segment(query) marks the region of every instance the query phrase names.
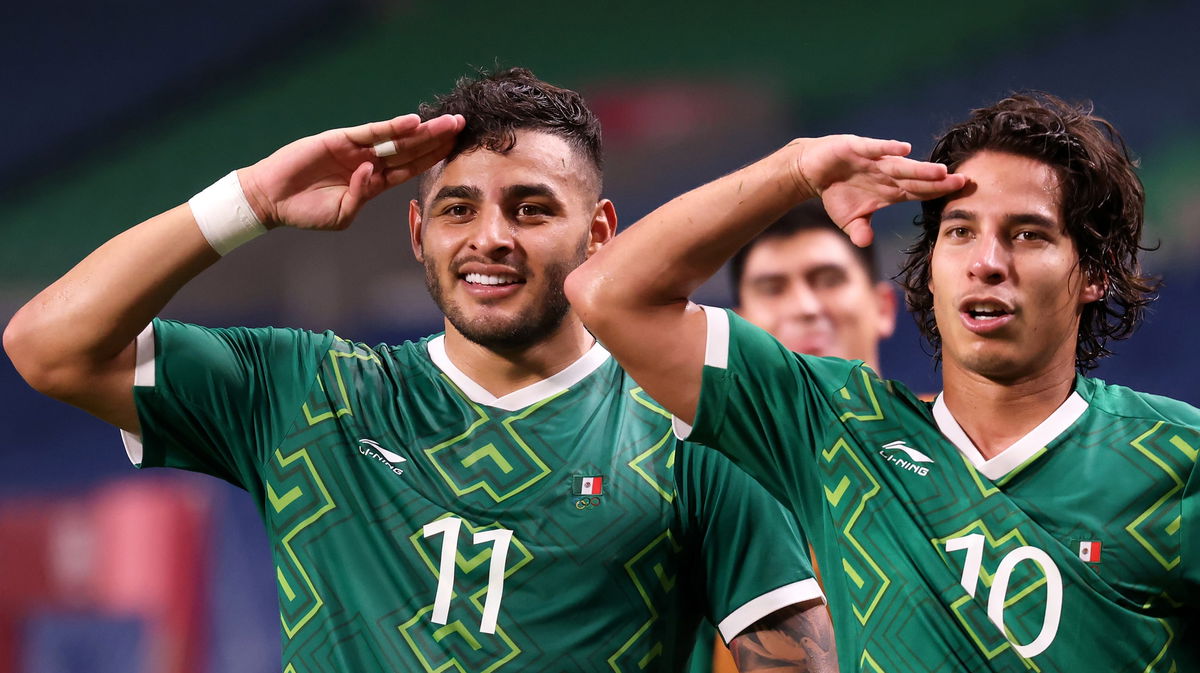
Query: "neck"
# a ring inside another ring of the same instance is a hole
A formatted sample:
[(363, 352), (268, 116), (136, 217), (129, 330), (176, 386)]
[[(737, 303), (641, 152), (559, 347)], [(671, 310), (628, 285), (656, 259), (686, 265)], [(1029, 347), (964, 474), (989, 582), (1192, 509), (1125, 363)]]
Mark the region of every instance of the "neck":
[(999, 454), (1036, 427), (1053, 413), (1071, 394), (1075, 377), (1073, 360), (1026, 378), (1012, 381), (998, 381), (947, 362), (944, 366), (943, 383), (944, 387), (943, 398), (948, 409), (985, 459), (989, 459)]
[(883, 375), (879, 362), (878, 349), (876, 348), (868, 352), (866, 357), (861, 358), (866, 366), (870, 368), (878, 376), (882, 377)]
[(532, 343), (514, 349), (494, 350), (468, 340), (446, 320), (445, 325), (445, 343), (447, 356), (461, 371), (494, 396), (500, 397), (552, 376), (566, 368), (585, 354), (596, 342), (572, 311), (551, 335)]

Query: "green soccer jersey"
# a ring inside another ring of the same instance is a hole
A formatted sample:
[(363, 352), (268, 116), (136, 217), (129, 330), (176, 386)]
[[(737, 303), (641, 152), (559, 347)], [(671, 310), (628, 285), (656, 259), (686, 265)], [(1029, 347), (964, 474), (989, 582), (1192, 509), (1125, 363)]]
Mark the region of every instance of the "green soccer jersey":
[(168, 466), (210, 473), (247, 489), (257, 502), (273, 546), (282, 625), (284, 673), (367, 671), (677, 671), (683, 666), (700, 618), (706, 614), (728, 639), (777, 608), (820, 596), (790, 514), (724, 456), (674, 440), (668, 414), (644, 395), (599, 345), (558, 375), (497, 399), (449, 362), (441, 335), (396, 347), (368, 348), (331, 335), (281, 329), (208, 329), (157, 319), (138, 339), (134, 389), (142, 436), (125, 436), (131, 459), (140, 466)]
[(1042, 424), (1000, 455), (985, 461), (941, 402), (924, 403), (898, 383), (882, 380), (860, 362), (795, 355), (765, 333), (726, 311), (707, 308), (708, 334), (701, 398), (694, 429), (677, 422), (680, 435), (720, 448), (792, 508), (815, 546), (833, 616), (842, 670), (875, 672), (1200, 671), (1200, 655), (1193, 637), (1200, 548), (1190, 525), (1199, 499), (1193, 474), (1200, 443), (1200, 412), (1186, 404), (1079, 377), (1072, 396)]

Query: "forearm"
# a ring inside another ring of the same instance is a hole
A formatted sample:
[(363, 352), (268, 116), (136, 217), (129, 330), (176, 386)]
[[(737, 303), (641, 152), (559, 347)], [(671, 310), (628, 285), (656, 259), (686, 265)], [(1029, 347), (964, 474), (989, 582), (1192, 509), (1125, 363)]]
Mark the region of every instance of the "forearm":
[(740, 673), (784, 673), (837, 673), (838, 667), (832, 623), (825, 605), (819, 603), (783, 609), (759, 621), (730, 642), (730, 651)]
[(794, 152), (802, 141), (798, 141), (748, 166), (687, 193), (663, 205), (621, 234), (572, 274), (572, 302), (589, 323), (620, 318), (613, 313), (674, 304), (681, 306), (696, 288), (715, 273), (747, 241), (797, 203), (814, 195), (796, 178), (792, 169)]
[(101, 246), (18, 311), (5, 330), (4, 345), (17, 370), (35, 387), (54, 396), (70, 397), (72, 383), (80, 373), (105, 370), (106, 364), (121, 354), (148, 323), (183, 285), (220, 258), (199, 231), (188, 205), (181, 205), (127, 230)]
[(794, 178), (792, 154), (802, 148), (799, 141), (755, 163), (683, 195), (662, 206), (618, 236), (568, 277), (566, 290), (572, 305), (589, 329), (599, 338), (650, 396), (686, 423), (693, 421), (699, 394), (706, 337), (704, 316), (687, 297), (747, 241), (811, 192)]

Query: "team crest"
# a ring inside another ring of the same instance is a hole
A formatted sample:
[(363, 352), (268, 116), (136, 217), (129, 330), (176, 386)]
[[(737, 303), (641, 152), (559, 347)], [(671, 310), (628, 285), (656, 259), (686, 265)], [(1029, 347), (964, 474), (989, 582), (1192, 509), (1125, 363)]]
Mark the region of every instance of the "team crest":
[(605, 477), (601, 475), (591, 475), (587, 476), (574, 476), (572, 486), (572, 501), (577, 509), (583, 510), (598, 507), (601, 503), (601, 497), (604, 492)]

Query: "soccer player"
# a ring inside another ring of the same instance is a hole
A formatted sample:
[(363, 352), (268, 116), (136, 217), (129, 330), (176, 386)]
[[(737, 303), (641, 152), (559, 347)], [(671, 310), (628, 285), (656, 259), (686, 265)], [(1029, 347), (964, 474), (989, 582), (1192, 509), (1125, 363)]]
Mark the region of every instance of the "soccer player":
[[(1189, 636), (1200, 569), (1192, 520), (1197, 502), (1194, 468), (1200, 445), (1200, 412), (1184, 403), (1129, 390), (1082, 375), (1107, 351), (1107, 339), (1129, 335), (1152, 289), (1137, 261), (1145, 198), (1117, 131), (1087, 110), (1046, 95), (1016, 95), (973, 113), (938, 140), (930, 163), (908, 160), (906, 143), (843, 136), (798, 140), (756, 163), (668, 203), (623, 234), (568, 279), (568, 294), (588, 326), (647, 390), (678, 418), (680, 433), (723, 450), (792, 507), (812, 538), (822, 567), (842, 665), (848, 670), (957, 671), (1198, 670), (1200, 658)], [(924, 198), (921, 234), (905, 266), (907, 300), (942, 361), (943, 391), (931, 405), (858, 363), (793, 354), (773, 338), (727, 311), (690, 306), (686, 296), (758, 229), (801, 200), (815, 197), (859, 244), (870, 241), (869, 215), (890, 202)]]
[[(683, 665), (701, 615), (707, 615), (728, 639), (770, 636), (765, 652), (773, 666), (804, 650), (794, 645), (808, 638), (828, 643), (830, 628), (796, 528), (783, 508), (724, 457), (674, 441), (668, 415), (625, 375), (569, 309), (562, 286), (567, 274), (612, 237), (617, 221), (612, 203), (601, 197), (599, 124), (579, 96), (516, 69), (460, 83), (453, 92), (415, 114), (297, 140), (180, 205), (113, 238), (24, 307), (5, 330), (5, 348), (31, 385), (120, 426), (131, 461), (142, 467), (169, 466), (210, 473), (247, 489), (259, 505), (274, 550), (286, 671), (676, 671)], [(273, 226), (344, 229), (367, 200), (429, 168), (409, 209), (412, 247), (445, 318), (445, 333), (397, 346), (365, 347), (332, 334), (269, 328), (212, 329), (153, 318), (178, 289), (236, 245)], [(811, 661), (798, 660), (796, 670), (824, 670)]]

